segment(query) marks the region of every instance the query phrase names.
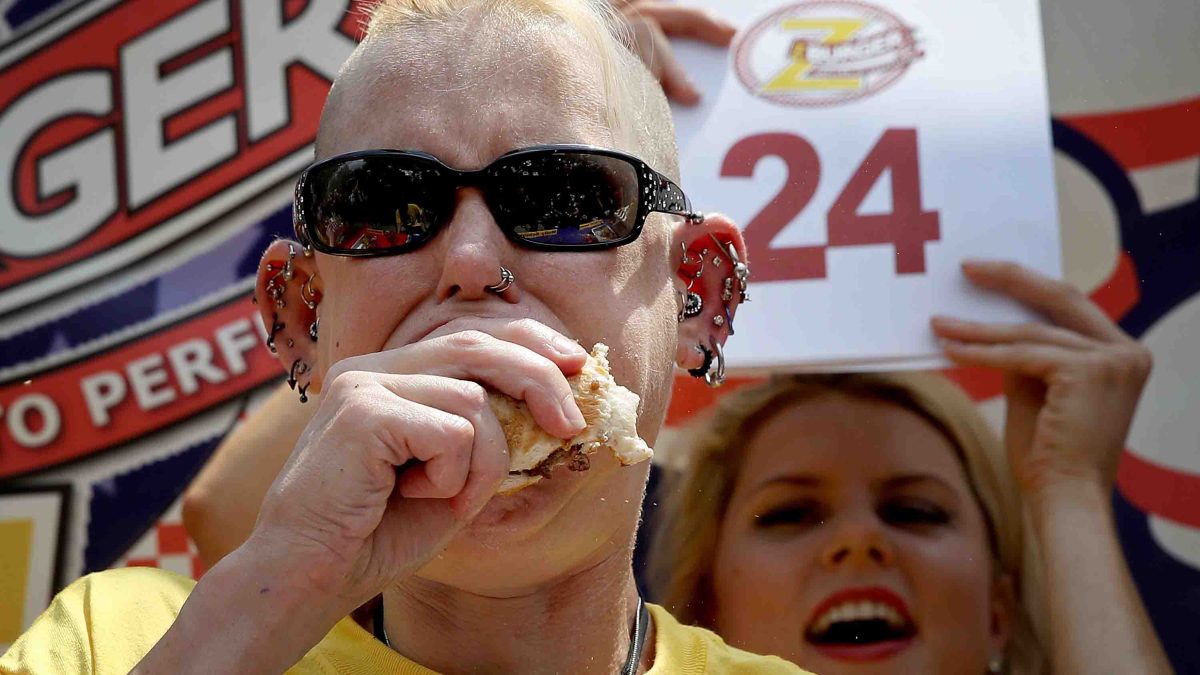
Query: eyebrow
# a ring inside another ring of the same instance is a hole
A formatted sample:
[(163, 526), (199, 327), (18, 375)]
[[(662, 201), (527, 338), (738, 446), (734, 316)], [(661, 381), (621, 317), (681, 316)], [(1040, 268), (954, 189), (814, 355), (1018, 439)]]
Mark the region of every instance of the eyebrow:
[(754, 488), (755, 492), (778, 485), (783, 485), (795, 487), (802, 487), (815, 488), (823, 485), (827, 482), (818, 476), (807, 474), (801, 474), (797, 475), (788, 475), (775, 477), (759, 483)]
[(933, 474), (906, 474), (889, 478), (882, 482), (882, 487), (887, 488), (901, 488), (924, 483), (934, 483), (954, 492), (953, 486), (943, 479)]

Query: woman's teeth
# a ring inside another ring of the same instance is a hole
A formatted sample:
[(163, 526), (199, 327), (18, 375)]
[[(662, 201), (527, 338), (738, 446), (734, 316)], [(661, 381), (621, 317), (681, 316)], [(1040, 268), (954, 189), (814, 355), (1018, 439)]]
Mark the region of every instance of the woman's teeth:
[(892, 627), (898, 629), (903, 629), (907, 626), (907, 622), (901, 614), (894, 608), (885, 604), (867, 601), (851, 601), (835, 605), (820, 615), (813, 624), (811, 629), (813, 633), (823, 633), (834, 623), (855, 621), (884, 620)]

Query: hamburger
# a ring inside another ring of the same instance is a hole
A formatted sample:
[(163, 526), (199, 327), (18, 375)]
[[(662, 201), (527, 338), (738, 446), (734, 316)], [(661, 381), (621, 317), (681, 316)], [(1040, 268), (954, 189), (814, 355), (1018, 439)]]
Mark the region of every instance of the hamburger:
[(498, 392), (490, 392), (489, 403), (503, 429), (509, 448), (509, 474), (499, 488), (499, 494), (511, 494), (549, 477), (554, 469), (564, 464), (571, 471), (586, 471), (590, 466), (590, 455), (603, 450), (611, 451), (622, 465), (632, 465), (652, 457), (652, 449), (638, 436), (636, 426), (639, 395), (616, 383), (611, 374), (607, 358), (608, 346), (597, 342), (580, 372), (567, 379), (586, 422), (585, 430), (567, 441), (547, 433), (535, 423), (525, 403)]

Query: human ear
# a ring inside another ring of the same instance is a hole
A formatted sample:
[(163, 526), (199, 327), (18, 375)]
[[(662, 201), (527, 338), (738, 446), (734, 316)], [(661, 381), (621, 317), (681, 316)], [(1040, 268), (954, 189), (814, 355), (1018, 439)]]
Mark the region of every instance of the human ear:
[(1007, 574), (999, 574), (992, 583), (989, 623), (989, 644), (994, 655), (993, 659), (1000, 659), (1001, 663), (1016, 629), (1019, 608), (1012, 577)]
[[(268, 335), (268, 346), (289, 374), (288, 384), (297, 390), (302, 402), (307, 401), (309, 388), (313, 385), (317, 372), (317, 343), (319, 336), (318, 307), (323, 294), (312, 253), (294, 241), (276, 240), (268, 248), (259, 263), (254, 297)], [(321, 386), (318, 381), (314, 393)]]
[(716, 387), (724, 380), (724, 345), (734, 333), (734, 321), (739, 305), (749, 299), (747, 286), (749, 271), (744, 242), (739, 229), (728, 217), (716, 213), (677, 224), (673, 239), (672, 262), (675, 272), (674, 284), (679, 298), (679, 320), (676, 364)]

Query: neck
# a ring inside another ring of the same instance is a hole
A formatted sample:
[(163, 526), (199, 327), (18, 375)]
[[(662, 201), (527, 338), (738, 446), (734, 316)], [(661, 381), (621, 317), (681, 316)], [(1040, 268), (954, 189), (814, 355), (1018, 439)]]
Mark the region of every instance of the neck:
[[(446, 675), (471, 672), (584, 673), (619, 673), (629, 652), (638, 596), (632, 572), (630, 553), (622, 555), (614, 555), (537, 589), (507, 597), (489, 597), (413, 577), (384, 595), (386, 628), (392, 648), (411, 660)], [(642, 664), (647, 664), (652, 655), (643, 654)]]

